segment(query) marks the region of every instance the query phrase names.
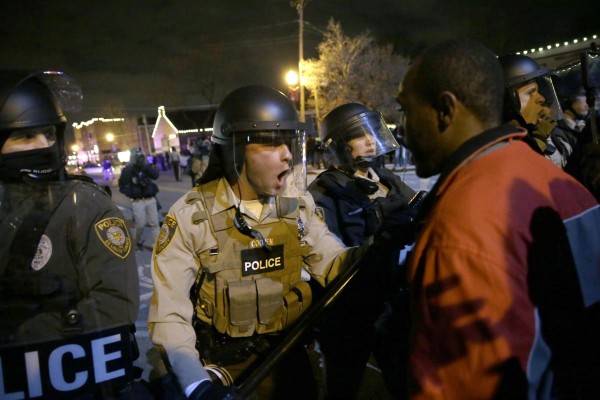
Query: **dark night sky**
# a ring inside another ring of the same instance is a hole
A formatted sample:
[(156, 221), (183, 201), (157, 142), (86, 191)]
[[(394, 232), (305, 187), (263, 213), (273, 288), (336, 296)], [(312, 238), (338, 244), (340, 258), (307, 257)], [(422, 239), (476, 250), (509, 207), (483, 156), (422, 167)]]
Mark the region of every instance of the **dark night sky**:
[[(171, 107), (206, 104), (210, 102), (200, 94), (208, 81), (216, 83), (213, 102), (218, 102), (227, 91), (244, 84), (263, 83), (284, 90), (283, 76), (288, 69), (297, 67), (298, 47), (298, 15), (288, 0), (169, 0), (58, 0), (54, 1), (0, 0), (0, 68), (28, 68), (63, 69), (77, 79), (84, 88), (84, 111), (70, 118), (80, 120), (98, 114), (107, 102), (119, 104), (132, 114), (148, 113), (155, 116), (157, 105)], [(533, 1), (495, 0), (479, 2), (468, 0), (309, 0), (305, 8), (304, 54), (306, 58), (317, 56), (316, 49), (330, 17), (340, 22), (345, 34), (352, 36), (369, 31), (378, 43), (393, 43), (398, 54), (412, 55), (426, 45), (446, 38), (467, 37), (478, 39), (499, 54), (600, 34), (600, 1)]]

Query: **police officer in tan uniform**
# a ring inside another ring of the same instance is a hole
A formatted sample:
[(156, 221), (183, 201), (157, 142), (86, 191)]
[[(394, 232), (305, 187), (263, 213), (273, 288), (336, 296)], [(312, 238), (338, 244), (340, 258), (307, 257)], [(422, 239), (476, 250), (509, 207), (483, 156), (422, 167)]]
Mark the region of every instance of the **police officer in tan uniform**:
[(0, 228), (3, 238), (0, 248), (0, 361), (4, 367), (0, 385), (6, 398), (54, 398), (61, 396), (77, 398), (93, 392), (100, 398), (115, 396), (132, 378), (134, 352), (132, 330), (137, 316), (139, 301), (137, 266), (131, 248), (132, 243), (121, 213), (106, 192), (93, 183), (70, 176), (65, 170), (64, 133), (66, 120), (61, 107), (68, 107), (81, 98), (80, 88), (71, 78), (60, 72), (0, 71)]
[[(336, 236), (329, 232), (323, 218), (316, 212), (313, 199), (305, 190), (304, 133), (293, 105), (282, 93), (264, 86), (246, 86), (231, 92), (218, 107), (213, 126), (213, 148), (208, 168), (195, 188), (174, 204), (166, 217), (155, 246), (152, 267), (154, 290), (149, 316), (150, 338), (166, 356), (182, 390), (189, 399), (210, 399), (224, 396), (210, 380), (217, 375), (223, 383), (229, 384), (261, 350), (276, 341), (311, 304), (311, 292), (307, 280), (314, 279), (324, 286), (363, 254), (371, 240), (361, 247), (346, 248)], [(317, 396), (304, 347), (293, 350), (277, 371), (257, 391), (261, 398), (309, 399)]]

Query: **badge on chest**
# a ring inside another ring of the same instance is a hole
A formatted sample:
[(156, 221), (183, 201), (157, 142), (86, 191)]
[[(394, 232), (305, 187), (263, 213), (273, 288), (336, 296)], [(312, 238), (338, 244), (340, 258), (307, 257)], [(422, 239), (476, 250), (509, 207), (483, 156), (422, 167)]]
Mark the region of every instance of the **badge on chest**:
[(243, 250), (241, 251), (242, 265), (242, 276), (245, 276), (270, 272), (283, 269), (284, 268), (283, 245), (276, 245), (271, 247), (271, 251), (266, 251), (263, 247)]

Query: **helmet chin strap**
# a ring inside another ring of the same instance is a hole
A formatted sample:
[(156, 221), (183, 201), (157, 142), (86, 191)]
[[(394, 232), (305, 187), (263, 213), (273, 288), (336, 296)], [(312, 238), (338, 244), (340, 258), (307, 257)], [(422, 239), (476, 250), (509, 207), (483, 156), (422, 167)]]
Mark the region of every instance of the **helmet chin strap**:
[(249, 226), (243, 217), (241, 213), (241, 189), (238, 181), (237, 188), (238, 188), (239, 200), (238, 204), (235, 208), (235, 212), (233, 221), (235, 227), (240, 233), (253, 239), (258, 240), (261, 246), (266, 252), (270, 252), (271, 248), (260, 232), (256, 230)]
[(354, 165), (360, 168), (371, 168), (375, 166), (375, 157), (367, 157), (359, 156), (354, 159)]

